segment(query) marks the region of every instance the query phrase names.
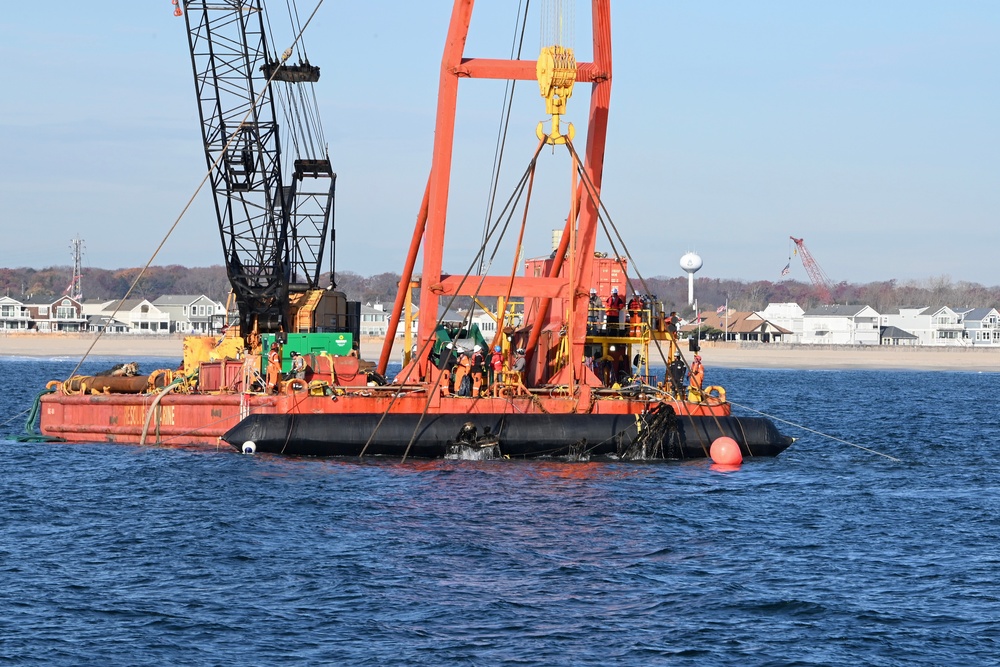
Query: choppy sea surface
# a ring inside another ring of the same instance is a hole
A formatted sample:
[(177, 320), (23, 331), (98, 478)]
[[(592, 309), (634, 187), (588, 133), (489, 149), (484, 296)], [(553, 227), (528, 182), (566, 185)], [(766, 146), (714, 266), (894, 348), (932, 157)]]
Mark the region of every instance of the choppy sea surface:
[[(293, 459), (223, 450), (171, 449), (120, 445), (19, 443), (25, 412), (46, 381), (69, 374), (76, 360), (0, 358), (0, 663), (28, 665), (216, 665), (249, 664), (417, 665), (1000, 665), (1000, 486), (998, 468), (1000, 375), (952, 372), (742, 370), (708, 368), (707, 382), (726, 385), (731, 401), (776, 417), (781, 430), (800, 439), (779, 458), (751, 460), (732, 471), (704, 461), (643, 463), (536, 461), (414, 461)], [(141, 360), (145, 368), (175, 365), (177, 360)], [(95, 359), (83, 369), (89, 373), (115, 360)]]

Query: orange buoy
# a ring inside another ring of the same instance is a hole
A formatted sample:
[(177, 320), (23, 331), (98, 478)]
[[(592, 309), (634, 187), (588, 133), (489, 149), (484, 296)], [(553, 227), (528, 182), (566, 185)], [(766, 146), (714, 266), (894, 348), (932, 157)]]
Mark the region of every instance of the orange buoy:
[(714, 463), (722, 465), (738, 465), (742, 463), (742, 455), (738, 443), (732, 438), (723, 436), (718, 438), (712, 442), (710, 449), (710, 455)]

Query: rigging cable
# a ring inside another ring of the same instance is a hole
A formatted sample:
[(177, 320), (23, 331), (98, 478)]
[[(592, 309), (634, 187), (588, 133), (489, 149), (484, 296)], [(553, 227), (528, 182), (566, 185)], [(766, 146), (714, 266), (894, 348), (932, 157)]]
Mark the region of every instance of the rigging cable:
[[(500, 243), (508, 228), (517, 204), (534, 171), (538, 155), (544, 143), (540, 142), (538, 147), (522, 177), (501, 212), (501, 217), (509, 210), (502, 228), (498, 219), (466, 271), (455, 294), (452, 294), (444, 309), (445, 314), (453, 306), (461, 287), (472, 274), (485, 252), (490, 239), (500, 228), (500, 234), (490, 259), (490, 266), (498, 251)], [(415, 440), (421, 424), (428, 410), (435, 391), (439, 391), (439, 387), (436, 383), (433, 387), (429, 387), (426, 403), (403, 456), (404, 463)], [(363, 458), (381, 426), (401, 393), (397, 393), (389, 403), (365, 444), (358, 458)], [(425, 341), (419, 349), (415, 358), (420, 359), (429, 354), (429, 348), (435, 339), (431, 338)], [(399, 385), (405, 385), (416, 366), (411, 363)], [(442, 324), (444, 315), (442, 314), (437, 321), (437, 327)], [(481, 287), (486, 276), (482, 275), (477, 290)]]
[(806, 431), (850, 446), (891, 460), (895, 462), (901, 462), (903, 460), (877, 451), (822, 432), (814, 429), (809, 428), (800, 424), (783, 419), (728, 400), (730, 404), (760, 415)]
[[(487, 243), (487, 233), (489, 222), (493, 216), (493, 211), (502, 165), (505, 144), (511, 116), (514, 90), (517, 80), (508, 80), (505, 86), (504, 99), (505, 108), (502, 112), (502, 117), (499, 125), (490, 184), (488, 204), (483, 229), (483, 244)], [(519, 61), (522, 53), (525, 34), (527, 15), (530, 4), (529, 0), (524, 6), (523, 15), (519, 4), (517, 17), (521, 25), (520, 37), (517, 43), (516, 56)], [(512, 41), (511, 48), (511, 59), (515, 52), (515, 45)], [(481, 275), (485, 269), (481, 263), (478, 271)], [(515, 34), (517, 30), (517, 23), (515, 23)]]

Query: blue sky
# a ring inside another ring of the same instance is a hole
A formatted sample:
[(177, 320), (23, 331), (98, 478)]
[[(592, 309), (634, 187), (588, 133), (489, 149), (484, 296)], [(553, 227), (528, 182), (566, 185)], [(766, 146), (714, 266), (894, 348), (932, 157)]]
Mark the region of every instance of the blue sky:
[[(691, 249), (704, 257), (703, 277), (777, 280), (788, 258), (789, 235), (801, 236), (833, 281), (916, 280), (941, 277), (1000, 285), (1000, 3), (991, 1), (649, 2), (623, 0), (611, 7), (615, 65), (603, 198), (644, 276), (682, 275), (677, 259)], [(183, 19), (174, 18), (169, 0), (108, 0), (104, 2), (14, 3), (0, 14), (3, 94), (0, 109), (0, 228), (10, 242), (1, 265), (40, 267), (70, 264), (69, 240), (79, 234), (86, 243), (85, 265), (108, 269), (144, 264), (201, 180), (204, 162)], [(325, 2), (306, 36), (309, 57), (323, 69), (318, 91), (327, 140), (338, 177), (338, 269), (367, 274), (401, 269), (430, 162), (439, 63), (450, 10), (450, 2)], [(497, 82), (471, 81), (461, 87), (446, 270), (462, 271), (480, 242), (503, 89)], [(222, 252), (209, 192), (203, 192), (154, 263), (199, 266), (222, 263)], [(565, 216), (568, 169), (563, 155), (547, 151), (539, 166), (538, 208), (527, 238), (528, 256), (548, 254), (550, 230)], [(545, 114), (534, 83), (519, 83), (500, 199), (506, 198), (534, 148), (534, 126)], [(479, 0), (466, 55), (503, 58), (509, 52), (518, 2)], [(577, 3), (575, 45), (580, 60), (589, 60), (589, 2)], [(578, 86), (568, 110), (583, 146), (589, 94)], [(535, 58), (539, 45), (537, 8), (531, 15), (524, 57)], [(789, 277), (807, 280), (796, 257)], [(298, 0), (306, 15), (315, 4)]]

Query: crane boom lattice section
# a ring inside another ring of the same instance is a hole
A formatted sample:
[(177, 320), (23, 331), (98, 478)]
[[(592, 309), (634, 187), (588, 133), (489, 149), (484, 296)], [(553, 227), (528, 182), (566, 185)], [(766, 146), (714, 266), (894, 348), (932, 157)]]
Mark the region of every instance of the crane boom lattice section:
[[(241, 333), (289, 330), (289, 291), (318, 289), (324, 254), (331, 251), (329, 239), (335, 178), (327, 155), (297, 155), (292, 173), (283, 173), (276, 98), (296, 99), (295, 86), (315, 83), (320, 70), (307, 62), (289, 66), (270, 52), (267, 37), (271, 29), (262, 0), (185, 0), (185, 14), (205, 150), (228, 274), (240, 313)], [(280, 96), (272, 86), (288, 87)]]
[(832, 301), (832, 297), (833, 283), (805, 246), (803, 239), (789, 236), (795, 244), (800, 255), (803, 266), (808, 274), (819, 297), (822, 302), (827, 304)]

